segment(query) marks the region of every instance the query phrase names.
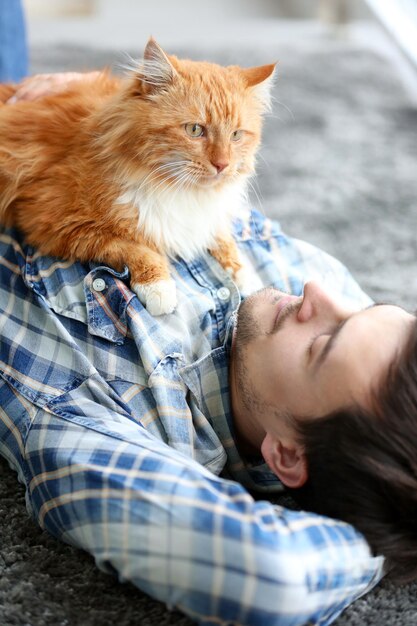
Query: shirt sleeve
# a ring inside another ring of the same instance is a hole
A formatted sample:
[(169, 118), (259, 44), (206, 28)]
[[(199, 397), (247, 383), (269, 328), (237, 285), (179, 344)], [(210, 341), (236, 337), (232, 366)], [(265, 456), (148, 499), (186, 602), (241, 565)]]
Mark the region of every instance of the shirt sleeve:
[[(40, 525), (58, 538), (91, 553), (100, 568), (117, 574), (121, 581), (129, 580), (142, 590), (172, 608), (176, 607), (203, 625), (288, 626), (331, 623), (346, 606), (373, 586), (382, 574), (382, 559), (372, 557), (365, 541), (351, 526), (319, 516), (277, 507), (266, 501), (255, 501), (240, 484), (215, 476), (198, 464), (151, 435), (114, 406), (102, 406), (90, 400), (90, 408), (102, 420), (86, 420), (86, 411), (67, 411), (65, 397), (37, 409), (4, 381), (0, 386), (2, 452), (16, 468), (26, 485), (28, 507)], [(25, 421), (22, 435), (16, 427), (16, 416)]]

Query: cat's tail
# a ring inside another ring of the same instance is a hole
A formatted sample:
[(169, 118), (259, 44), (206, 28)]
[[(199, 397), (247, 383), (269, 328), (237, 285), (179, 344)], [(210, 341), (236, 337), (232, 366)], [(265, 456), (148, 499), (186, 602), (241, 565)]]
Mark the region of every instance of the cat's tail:
[(0, 84), (0, 106), (6, 103), (8, 99), (14, 95), (17, 90), (17, 85), (8, 83), (9, 84)]

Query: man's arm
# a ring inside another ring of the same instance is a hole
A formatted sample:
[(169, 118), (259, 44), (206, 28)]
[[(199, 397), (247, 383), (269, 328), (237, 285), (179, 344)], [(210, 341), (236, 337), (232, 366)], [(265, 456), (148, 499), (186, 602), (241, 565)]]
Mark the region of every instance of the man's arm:
[(96, 398), (101, 397), (101, 382), (93, 378), (81, 386), (51, 401), (45, 409), (38, 408), (3, 380), (0, 386), (0, 449), (24, 477), (32, 514), (41, 526), (57, 537), (92, 554), (100, 568), (117, 574), (120, 580), (129, 580), (153, 597), (179, 609), (200, 623), (208, 625), (237, 624), (252, 626), (292, 626), (306, 624), (328, 624), (351, 602), (370, 588), (380, 576), (382, 559), (371, 557), (366, 543), (352, 527), (329, 519), (276, 507), (268, 502), (255, 502), (239, 484), (219, 478), (149, 434), (104, 397), (101, 402), (85, 401), (84, 410), (88, 405), (88, 416), (81, 409), (76, 394), (91, 398), (93, 389)]
[(16, 85), (6, 84), (0, 85), (0, 102), (11, 104), (22, 101), (33, 101), (49, 95), (63, 92), (75, 83), (80, 81), (87, 82), (93, 82), (99, 77), (101, 73), (97, 71), (83, 73), (73, 72), (67, 72), (51, 74), (40, 74), (29, 77)]

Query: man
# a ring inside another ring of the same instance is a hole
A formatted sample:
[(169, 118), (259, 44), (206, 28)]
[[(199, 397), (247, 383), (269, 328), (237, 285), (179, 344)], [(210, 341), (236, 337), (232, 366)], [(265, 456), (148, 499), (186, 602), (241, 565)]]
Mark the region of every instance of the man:
[[(23, 243), (18, 232), (4, 229), (0, 237), (0, 450), (26, 486), (28, 509), (39, 524), (55, 536), (92, 553), (98, 565), (204, 624), (288, 625), (329, 623), (352, 601), (371, 588), (383, 575), (383, 549), (374, 557), (362, 536), (351, 526), (313, 514), (287, 510), (264, 501), (254, 501), (248, 490), (267, 495), (281, 492), (282, 484), (307, 490), (314, 463), (314, 428), (310, 434), (307, 426), (329, 420), (352, 406), (371, 411), (373, 385), (381, 382), (412, 334), (414, 318), (395, 306), (359, 310), (370, 303), (342, 265), (314, 247), (284, 236), (278, 226), (254, 212), (235, 224), (235, 237), (246, 266), (257, 276), (252, 295), (244, 301), (229, 276), (209, 254), (187, 264), (179, 258), (171, 266), (180, 304), (173, 314), (153, 319), (130, 290), (128, 270), (120, 273), (98, 264), (82, 265), (44, 257)], [(337, 292), (345, 307), (335, 304), (311, 278)]]
[[(313, 515), (282, 509), (264, 501), (255, 502), (242, 485), (218, 477), (219, 473), (242, 483), (246, 488), (270, 494), (283, 487), (264, 464), (259, 448), (273, 470), (297, 464), (297, 451), (284, 441), (274, 404), (291, 412), (290, 399), (302, 399), (306, 379), (296, 380), (299, 342), (307, 360), (309, 343), (317, 333), (330, 333), (340, 316), (350, 317), (338, 338), (343, 349), (343, 336), (378, 311), (379, 307), (355, 314), (337, 309), (332, 315), (328, 299), (313, 285), (307, 285), (303, 299), (291, 300), (269, 290), (250, 297), (240, 311), (234, 344), (232, 338), (240, 296), (229, 276), (209, 254), (187, 265), (181, 259), (171, 265), (179, 294), (179, 307), (172, 315), (152, 318), (129, 289), (128, 274), (97, 265), (89, 267), (44, 257), (23, 245), (17, 232), (5, 231), (1, 237), (1, 326), (0, 449), (27, 487), (27, 506), (39, 524), (57, 537), (92, 552), (99, 566), (137, 584), (144, 591), (204, 623), (279, 624), (329, 623), (346, 605), (371, 587), (380, 578), (383, 562), (380, 556), (372, 557), (366, 543), (351, 526)], [(337, 287), (345, 300), (359, 306), (369, 302), (343, 267), (333, 259), (306, 244), (286, 238), (278, 227), (254, 212), (236, 226), (236, 238), (246, 264), (256, 271), (260, 283), (301, 294), (304, 280), (326, 276), (327, 285)], [(322, 405), (315, 407), (316, 396), (305, 395), (313, 404), (294, 408), (294, 414), (328, 411), (345, 405), (347, 397), (329, 396), (334, 380), (323, 387)], [(413, 317), (397, 309), (387, 320), (401, 346)], [(284, 481), (292, 487), (300, 483), (290, 467)], [(325, 339), (318, 336), (311, 348), (313, 360)], [(292, 327), (306, 333), (287, 343)], [(276, 460), (279, 436), (284, 450), (281, 462)], [(269, 397), (271, 375), (277, 396)], [(286, 388), (283, 376), (289, 380), (288, 397), (282, 400)], [(230, 357), (231, 406), (228, 390)]]
[(417, 444), (417, 319), (398, 306), (376, 305), (356, 313), (341, 307), (314, 283), (306, 283), (302, 299), (269, 290), (252, 295), (240, 307), (234, 350), (231, 361), (231, 395), (236, 433), (247, 450), (260, 450), (268, 465), (286, 486), (293, 489), (295, 497), (306, 507), (350, 522), (363, 532), (375, 551), (388, 557), (391, 574), (403, 582), (417, 577), (417, 531), (415, 525), (417, 513), (417, 466), (414, 461)]

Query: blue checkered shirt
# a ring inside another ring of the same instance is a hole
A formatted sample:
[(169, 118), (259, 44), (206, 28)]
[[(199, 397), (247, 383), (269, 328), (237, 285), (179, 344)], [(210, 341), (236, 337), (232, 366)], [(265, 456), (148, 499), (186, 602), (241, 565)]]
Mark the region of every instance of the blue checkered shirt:
[[(27, 507), (40, 526), (62, 540), (91, 552), (99, 567), (114, 574), (205, 625), (290, 626), (305, 624), (330, 624), (348, 604), (371, 588), (381, 577), (384, 559), (372, 556), (366, 542), (352, 527), (334, 520), (273, 505), (264, 496), (281, 490), (281, 485), (261, 461), (242, 458), (235, 445), (228, 390), (228, 351), (240, 295), (230, 277), (209, 254), (187, 263), (180, 259), (171, 262), (178, 293), (178, 307), (173, 314), (153, 319), (129, 288), (128, 270), (120, 273), (99, 264), (84, 265), (41, 256), (36, 250), (23, 244), (16, 231), (4, 229), (0, 235), (0, 451), (25, 485)], [(311, 245), (285, 236), (276, 224), (255, 212), (235, 224), (235, 235), (244, 263), (256, 276), (252, 288), (269, 285), (300, 295), (306, 279), (315, 278), (337, 292), (350, 304), (362, 306), (369, 302), (343, 266)], [(265, 494), (257, 501), (249, 493), (256, 490)]]

